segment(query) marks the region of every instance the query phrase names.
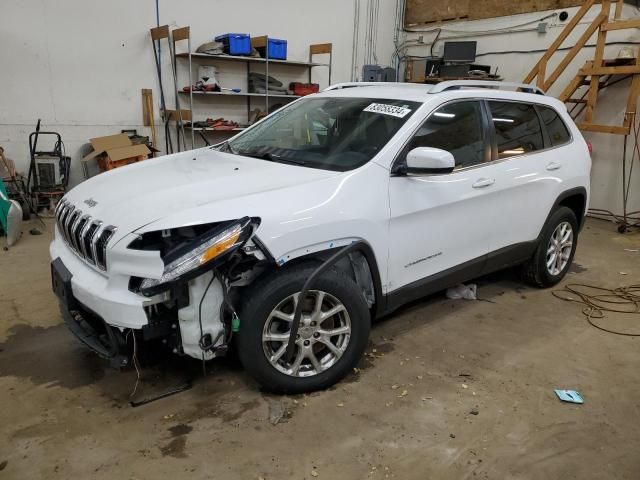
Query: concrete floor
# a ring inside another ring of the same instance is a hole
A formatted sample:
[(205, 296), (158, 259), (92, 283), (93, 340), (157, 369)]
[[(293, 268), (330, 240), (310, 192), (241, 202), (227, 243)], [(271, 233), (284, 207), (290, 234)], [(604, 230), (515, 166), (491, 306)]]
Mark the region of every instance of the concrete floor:
[[(587, 325), (578, 305), (560, 301), (547, 290), (535, 290), (519, 283), (510, 271), (479, 280), (479, 295), (484, 301), (452, 301), (439, 294), (404, 309), (373, 327), (369, 353), (357, 372), (331, 390), (305, 396), (281, 397), (262, 394), (233, 360), (214, 361), (204, 378), (198, 362), (174, 362), (170, 369), (145, 371), (137, 395), (143, 396), (178, 383), (185, 374), (195, 375), (195, 386), (190, 391), (133, 409), (127, 403), (135, 382), (135, 372), (119, 373), (108, 369), (92, 354), (84, 350), (62, 325), (50, 287), (48, 245), (52, 225), (43, 236), (25, 235), (17, 246), (0, 256), (0, 478), (37, 478), (156, 479), (160, 478), (263, 479), (444, 479), (448, 478), (533, 479), (640, 479), (640, 339), (607, 334)], [(565, 282), (586, 282), (612, 287), (640, 282), (640, 252), (640, 235), (617, 235), (613, 224), (591, 220), (582, 234), (575, 264)], [(553, 388), (576, 388), (586, 398), (583, 406), (562, 403), (554, 396)], [(640, 326), (611, 316), (608, 325), (640, 332)]]

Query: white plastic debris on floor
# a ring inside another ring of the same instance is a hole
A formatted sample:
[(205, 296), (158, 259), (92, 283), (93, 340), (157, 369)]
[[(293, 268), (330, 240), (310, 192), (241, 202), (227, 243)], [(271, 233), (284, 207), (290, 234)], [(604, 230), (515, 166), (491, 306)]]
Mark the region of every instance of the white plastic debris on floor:
[(473, 284), (463, 285), (465, 284), (460, 284), (456, 286), (446, 290), (446, 297), (450, 299), (455, 299), (476, 300), (477, 285)]

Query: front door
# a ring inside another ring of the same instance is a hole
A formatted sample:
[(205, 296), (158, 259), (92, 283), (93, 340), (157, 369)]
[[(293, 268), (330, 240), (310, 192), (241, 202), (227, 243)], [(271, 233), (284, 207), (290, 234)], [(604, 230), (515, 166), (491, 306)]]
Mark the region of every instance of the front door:
[(450, 174), (393, 176), (390, 180), (390, 218), (389, 277), (388, 293), (406, 286), (419, 286), (424, 279), (439, 278), (458, 269), (465, 269), (470, 277), (480, 272), (489, 248), (489, 235), (491, 231), (493, 202), (497, 200), (490, 194), (494, 180), (486, 170), (490, 168), (491, 148), (489, 136), (485, 134), (488, 124), (483, 103), (475, 100), (454, 101), (441, 106), (427, 118), (400, 154), (396, 162), (403, 162), (411, 149), (418, 147), (431, 147), (443, 149), (453, 154), (457, 165)]

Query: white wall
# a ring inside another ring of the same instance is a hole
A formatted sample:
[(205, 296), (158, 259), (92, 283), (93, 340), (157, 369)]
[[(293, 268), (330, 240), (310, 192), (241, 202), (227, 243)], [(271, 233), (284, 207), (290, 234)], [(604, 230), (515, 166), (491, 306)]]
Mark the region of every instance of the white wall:
[[(478, 52), (477, 63), (492, 65), (506, 81), (521, 82), (542, 55), (544, 50), (553, 42), (567, 22), (560, 22), (557, 17), (544, 20), (549, 23), (548, 34), (539, 34), (536, 30), (538, 19), (562, 10), (541, 12), (485, 20), (444, 24), (440, 37), (434, 48), (434, 54), (438, 55), (442, 53), (443, 40), (450, 39), (474, 40), (478, 42)], [(592, 190), (591, 207), (622, 213), (622, 154), (623, 136), (597, 133), (585, 133), (584, 137), (592, 142), (594, 147), (592, 177)], [(629, 80), (600, 92), (594, 122), (621, 126), (626, 108)], [(424, 56), (429, 55), (430, 45), (437, 33), (432, 28), (425, 28), (425, 32), (404, 33), (400, 40), (407, 46), (408, 55)], [(594, 48), (584, 48), (565, 71), (549, 92), (555, 96), (566, 86), (586, 60), (593, 59)], [(628, 209), (629, 211), (640, 210), (640, 161), (636, 160)], [(600, 5), (596, 5), (583, 19), (563, 46), (572, 46), (600, 10)], [(607, 42), (640, 42), (640, 34), (638, 29), (609, 32)], [(637, 8), (625, 4), (623, 12), (623, 18), (640, 17), (640, 13)], [(615, 58), (623, 45), (611, 45), (606, 48), (605, 58)], [(547, 77), (561, 60), (564, 52), (558, 52), (547, 67)], [(534, 53), (501, 53), (490, 55), (481, 55), (488, 52), (526, 51), (539, 50)], [(566, 9), (571, 19), (577, 8)], [(422, 35), (425, 45), (416, 45), (416, 41)], [(595, 44), (597, 35), (593, 35), (588, 45)], [(507, 29), (510, 33), (497, 33), (496, 29)], [(629, 152), (633, 145), (632, 137), (629, 137)]]
[[(23, 172), (28, 169), (28, 136), (41, 117), (43, 129), (61, 132), (68, 153), (72, 156), (72, 185), (82, 180), (79, 149), (93, 137), (117, 133), (126, 128), (137, 128), (140, 133), (149, 134), (149, 129), (142, 126), (141, 88), (152, 88), (157, 116), (160, 100), (149, 30), (156, 25), (155, 0), (112, 0), (105, 2), (78, 0), (49, 1), (43, 0), (3, 0), (0, 18), (0, 144)], [(331, 42), (334, 47), (332, 81), (347, 81), (351, 79), (354, 3), (341, 0), (280, 0), (273, 2), (254, 0), (189, 0), (185, 1), (159, 0), (160, 24), (191, 27), (193, 49), (219, 33), (238, 32), (288, 39), (288, 59), (307, 60), (309, 44)], [(195, 110), (196, 119), (223, 116), (242, 121), (246, 120), (245, 101), (225, 98), (220, 104), (204, 98)], [(244, 88), (244, 66), (220, 63), (222, 84)], [(163, 44), (164, 79), (169, 109), (174, 106), (167, 47)], [(306, 78), (304, 69), (276, 68), (270, 72), (286, 81)], [(323, 87), (327, 85), (326, 69), (317, 68), (313, 79)], [(189, 83), (185, 75), (179, 82), (180, 87)]]
[[(72, 160), (72, 184), (81, 180), (80, 149), (92, 137), (116, 133), (125, 128), (137, 128), (140, 133), (149, 134), (149, 129), (142, 126), (140, 89), (153, 88), (156, 116), (159, 108), (159, 97), (149, 31), (156, 23), (155, 0), (93, 2), (84, 0), (3, 0), (0, 21), (0, 144), (24, 172), (28, 166), (27, 137), (41, 117), (44, 129), (60, 131)], [(159, 0), (160, 24), (191, 27), (194, 48), (214, 35), (225, 32), (244, 32), (254, 35), (266, 34), (287, 39), (290, 59), (306, 60), (309, 43), (333, 42), (334, 47), (332, 82), (350, 81), (354, 74), (360, 75), (364, 57), (368, 5), (375, 0), (280, 0), (268, 2), (257, 0), (187, 0), (183, 1)], [(531, 31), (535, 24), (515, 28), (517, 33), (491, 33), (494, 29), (511, 27), (535, 20), (551, 12), (529, 14), (481, 21), (446, 24), (445, 29), (466, 32), (463, 38), (478, 40), (478, 53), (545, 49), (559, 33), (563, 24), (550, 18), (551, 27), (546, 35)], [(621, 136), (588, 134), (595, 148), (592, 187), (592, 206), (621, 212)], [(396, 0), (379, 0), (376, 56), (381, 65), (390, 65), (394, 49)], [(505, 80), (520, 81), (543, 53), (482, 55), (477, 61), (498, 67)], [(229, 99), (219, 102), (204, 98), (193, 108), (197, 119), (222, 116), (242, 121), (246, 118), (243, 100)], [(612, 87), (601, 95), (596, 121), (612, 124), (621, 123), (625, 105), (623, 88)], [(409, 45), (408, 54), (427, 55), (435, 33), (400, 33), (399, 42), (415, 40), (422, 34), (425, 45)], [(225, 85), (243, 87), (244, 67), (219, 64), (222, 69), (220, 80)], [(563, 75), (551, 93), (556, 93), (593, 53), (593, 49), (585, 49)], [(640, 168), (638, 164), (632, 181), (636, 186), (630, 197), (630, 210), (640, 210)], [(163, 52), (165, 87), (170, 108), (174, 103), (166, 47)], [(304, 71), (280, 68), (271, 72), (286, 82), (304, 78)], [(640, 41), (636, 30), (610, 33), (609, 40)], [(359, 10), (355, 69), (353, 59), (354, 17), (356, 2)], [(313, 78), (325, 87), (327, 78), (319, 68)], [(635, 8), (625, 6), (625, 17), (640, 15)], [(620, 46), (607, 48), (607, 57), (616, 57)], [(596, 13), (591, 12), (579, 27), (583, 30)], [(460, 35), (449, 31), (441, 33), (440, 40)], [(439, 53), (443, 42), (437, 42), (434, 53)], [(188, 82), (183, 75), (178, 81), (181, 86)], [(469, 34), (470, 30), (487, 32)], [(160, 135), (159, 146), (165, 145)]]

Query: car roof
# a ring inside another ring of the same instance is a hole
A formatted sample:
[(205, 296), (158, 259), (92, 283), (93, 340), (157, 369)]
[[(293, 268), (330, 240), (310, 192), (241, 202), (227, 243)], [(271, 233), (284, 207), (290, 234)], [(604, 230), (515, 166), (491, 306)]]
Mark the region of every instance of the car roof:
[(455, 82), (451, 81), (433, 85), (410, 83), (374, 83), (358, 82), (333, 85), (316, 95), (325, 97), (364, 98), (387, 99), (412, 101), (426, 103), (444, 96), (448, 99), (478, 97), (484, 98), (527, 102), (548, 105), (556, 109), (566, 109), (565, 105), (557, 99), (540, 93), (532, 93), (500, 89), (504, 87), (536, 89), (536, 86), (496, 82), (471, 82), (463, 81)]
[(368, 98), (391, 99), (424, 102), (428, 99), (427, 95), (433, 86), (422, 84), (399, 83), (391, 85), (383, 84), (376, 86), (366, 84), (362, 86), (335, 89), (322, 91), (319, 95), (324, 96), (337, 97)]

